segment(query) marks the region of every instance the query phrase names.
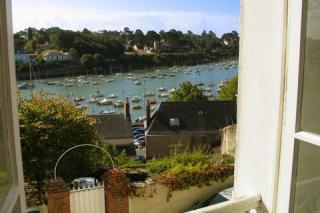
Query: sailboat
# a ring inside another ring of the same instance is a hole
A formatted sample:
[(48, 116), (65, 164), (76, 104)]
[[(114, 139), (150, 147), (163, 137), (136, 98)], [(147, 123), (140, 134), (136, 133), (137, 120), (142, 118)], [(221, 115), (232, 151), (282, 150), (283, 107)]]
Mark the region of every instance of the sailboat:
[(212, 70), (210, 70), (210, 77), (211, 81), (208, 85), (208, 87), (213, 87), (216, 85), (213, 83), (212, 74)]
[(28, 82), (18, 85), (18, 89), (24, 90), (25, 89), (34, 89), (35, 87), (35, 86), (32, 82), (32, 77), (31, 68), (31, 64), (29, 61), (29, 78), (30, 82)]

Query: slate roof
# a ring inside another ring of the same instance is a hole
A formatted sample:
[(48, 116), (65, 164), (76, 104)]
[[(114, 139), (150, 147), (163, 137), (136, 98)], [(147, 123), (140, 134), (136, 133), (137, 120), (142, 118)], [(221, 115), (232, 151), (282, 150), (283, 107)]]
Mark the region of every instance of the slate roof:
[[(233, 101), (192, 101), (188, 102), (162, 102), (156, 111), (152, 114), (151, 118), (151, 122), (147, 132), (148, 135), (164, 135), (168, 134), (191, 133), (214, 133), (228, 125), (236, 123), (236, 103)], [(179, 126), (170, 126), (170, 118), (179, 118)]]
[(130, 122), (125, 118), (123, 114), (118, 114), (116, 115), (93, 115), (89, 116), (92, 117), (96, 119), (96, 121), (95, 128), (98, 134), (99, 135), (105, 139), (110, 139), (129, 138), (133, 138), (131, 122)]

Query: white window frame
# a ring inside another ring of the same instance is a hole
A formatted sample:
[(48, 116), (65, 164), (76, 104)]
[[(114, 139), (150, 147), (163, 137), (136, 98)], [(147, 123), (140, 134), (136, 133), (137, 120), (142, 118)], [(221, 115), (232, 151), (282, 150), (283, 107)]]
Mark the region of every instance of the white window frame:
[(280, 157), (279, 174), (277, 196), (276, 212), (293, 212), (294, 192), (295, 179), (297, 166), (298, 143), (297, 139), (315, 145), (320, 146), (320, 136), (312, 133), (300, 130), (300, 120), (301, 102), (303, 78), (304, 54), (306, 19), (306, 10), (305, 6), (307, 1), (303, 0), (288, 0), (288, 16), (287, 35), (286, 56), (285, 95), (284, 99), (283, 122)]
[(4, 203), (0, 207), (0, 212), (25, 212), (26, 207), (25, 203), (24, 186), (22, 164), (19, 129), (18, 122), (17, 102), (16, 95), (16, 86), (14, 50), (12, 20), (11, 0), (0, 1), (0, 28), (1, 40), (2, 62), (1, 66), (3, 71), (4, 91), (5, 95), (4, 99), (6, 114), (6, 125), (8, 137), (10, 157), (11, 157), (11, 164), (12, 184), (5, 198)]

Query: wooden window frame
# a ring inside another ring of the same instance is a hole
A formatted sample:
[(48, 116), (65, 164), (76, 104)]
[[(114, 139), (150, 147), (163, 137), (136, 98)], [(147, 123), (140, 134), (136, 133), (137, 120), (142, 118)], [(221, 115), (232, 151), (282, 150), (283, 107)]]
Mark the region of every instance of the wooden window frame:
[(4, 203), (0, 207), (0, 212), (25, 212), (26, 207), (25, 200), (24, 187), (22, 163), (18, 119), (16, 85), (14, 49), (12, 23), (12, 17), (11, 0), (0, 1), (0, 21), (1, 47), (0, 51), (2, 51), (2, 64), (0, 64), (3, 75), (4, 91), (5, 96), (4, 99), (4, 103), (6, 115), (6, 126), (9, 145), (9, 152), (11, 159), (11, 164), (12, 184), (4, 200)]
[(293, 212), (297, 164), (298, 148), (299, 140), (311, 144), (320, 146), (320, 135), (300, 130), (300, 115), (302, 103), (303, 72), (304, 68), (304, 59), (307, 7), (307, 0), (299, 0), (297, 1), (288, 1), (288, 14), (287, 37), (286, 53), (285, 96), (284, 101), (282, 134), (279, 169), (279, 174), (277, 194), (276, 212)]

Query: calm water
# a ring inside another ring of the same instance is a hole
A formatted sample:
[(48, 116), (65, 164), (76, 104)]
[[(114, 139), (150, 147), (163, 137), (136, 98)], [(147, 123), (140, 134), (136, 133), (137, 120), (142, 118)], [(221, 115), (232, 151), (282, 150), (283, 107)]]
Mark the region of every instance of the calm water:
[[(148, 99), (155, 98), (157, 101), (157, 105), (162, 101), (164, 101), (168, 98), (160, 98), (158, 94), (165, 93), (169, 94), (170, 89), (179, 87), (179, 84), (185, 81), (190, 81), (194, 84), (201, 82), (204, 84), (201, 88), (207, 88), (212, 82), (215, 86), (211, 87), (213, 95), (212, 100), (217, 93), (217, 85), (223, 80), (229, 79), (233, 77), (237, 74), (238, 67), (236, 62), (226, 62), (228, 63), (210, 64), (184, 67), (180, 67), (173, 69), (168, 68), (155, 71), (133, 73), (132, 77), (133, 79), (137, 78), (141, 85), (136, 85), (133, 80), (128, 79), (127, 73), (124, 73), (120, 76), (114, 74), (106, 75), (102, 77), (90, 76), (82, 80), (91, 81), (89, 82), (96, 81), (97, 85), (79, 83), (75, 82), (73, 86), (69, 87), (63, 86), (48, 85), (43, 83), (39, 80), (34, 80), (35, 88), (31, 91), (22, 89), (20, 93), (28, 97), (35, 94), (41, 90), (65, 96), (72, 100), (77, 96), (85, 97), (85, 100), (89, 100), (94, 91), (99, 91), (104, 94), (104, 97), (114, 94), (118, 97), (115, 100), (123, 100), (126, 96), (130, 99), (134, 96), (138, 96), (142, 99), (137, 103), (130, 102), (130, 105), (137, 104), (141, 105), (142, 109), (138, 110), (130, 109), (132, 121), (141, 116), (145, 115), (145, 103)], [(88, 114), (97, 114), (103, 110), (114, 110), (118, 113), (124, 111), (122, 107), (118, 108), (111, 105), (99, 105), (95, 103), (90, 104), (85, 101), (81, 102), (88, 106)], [(65, 78), (55, 78), (49, 79), (49, 83), (54, 81), (67, 83)], [(147, 97), (143, 98), (143, 93), (153, 92), (156, 96)], [(166, 87), (166, 91), (159, 92), (157, 88)], [(109, 79), (115, 79), (111, 82), (105, 82)], [(76, 76), (69, 78), (77, 80)], [(150, 76), (155, 76), (158, 78), (150, 78)], [(176, 76), (168, 76), (173, 73)], [(163, 76), (163, 78), (159, 80), (159, 76)], [(227, 64), (231, 65), (226, 69)]]

